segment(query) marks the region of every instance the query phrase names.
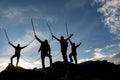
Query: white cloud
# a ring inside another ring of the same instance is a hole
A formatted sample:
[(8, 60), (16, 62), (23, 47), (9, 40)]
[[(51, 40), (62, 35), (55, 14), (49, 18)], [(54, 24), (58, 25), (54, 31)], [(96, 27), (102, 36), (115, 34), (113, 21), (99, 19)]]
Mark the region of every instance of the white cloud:
[(105, 58), (110, 62), (112, 62), (116, 64), (120, 64), (120, 54), (118, 53), (114, 53)]
[(6, 68), (9, 62), (9, 61), (8, 57), (0, 57), (0, 72)]
[(102, 5), (100, 6), (102, 7), (98, 8), (98, 12), (102, 13), (104, 17), (103, 21), (105, 25), (109, 28), (110, 32), (110, 33), (115, 34), (118, 38), (119, 40), (120, 38), (120, 0), (93, 0), (97, 3), (100, 3)]
[[(108, 55), (103, 55), (100, 53), (95, 53), (94, 52), (95, 56), (91, 58), (81, 59), (78, 60), (78, 63), (82, 63), (83, 62), (93, 60), (91, 61), (102, 60), (100, 61), (104, 60), (108, 60), (106, 61), (111, 62), (115, 64), (120, 64), (120, 54), (119, 53), (115, 53)], [(116, 58), (116, 56), (117, 56), (117, 57)]]
[[(101, 48), (95, 48), (93, 54), (95, 55), (91, 58), (81, 59), (78, 60), (79, 63), (91, 60), (95, 61), (96, 60), (106, 60), (113, 63), (118, 64), (120, 64), (120, 53), (116, 53), (116, 50), (114, 49), (118, 48), (117, 49), (119, 48), (119, 44), (111, 44), (107, 45), (105, 47)], [(112, 53), (110, 54), (106, 54), (105, 50), (106, 51), (107, 50), (108, 51), (112, 51)], [(115, 51), (114, 51), (114, 50), (115, 50)]]
[(115, 49), (119, 47), (119, 44), (110, 44), (108, 45), (104, 46), (106, 47), (100, 48), (95, 48), (94, 51), (94, 57), (93, 58), (97, 59), (102, 58), (109, 57), (107, 56), (112, 57), (111, 54), (105, 54), (106, 49), (108, 51), (112, 51), (112, 55), (116, 53), (114, 53), (114, 49)]
[(94, 56), (95, 54), (94, 58), (97, 59), (104, 57), (106, 56), (99, 52), (94, 52)]
[(108, 45), (104, 48), (107, 49), (112, 48), (116, 46), (115, 44), (111, 44), (109, 45)]
[(101, 48), (97, 48), (93, 50), (96, 52), (101, 52), (103, 50)]
[(93, 60), (89, 58), (85, 58), (87, 59), (80, 59), (79, 58), (78, 63), (81, 63), (86, 61)]
[[(18, 66), (28, 69), (32, 69), (36, 67), (40, 67), (41, 64), (39, 63), (41, 62), (37, 63), (31, 62), (31, 63), (26, 61), (21, 58), (20, 59)], [(9, 64), (10, 63), (10, 59), (9, 58), (11, 57), (6, 57), (2, 58), (1, 56), (0, 63), (0, 72), (6, 68)], [(12, 64), (17, 65), (15, 64), (16, 62), (16, 58), (14, 58), (13, 61), (14, 63)]]
[(92, 51), (90, 50), (84, 50), (84, 52), (88, 53)]
[(95, 54), (94, 58), (100, 58), (104, 57), (103, 52), (102, 54), (102, 49), (101, 48), (97, 48), (95, 49), (94, 50), (94, 56)]

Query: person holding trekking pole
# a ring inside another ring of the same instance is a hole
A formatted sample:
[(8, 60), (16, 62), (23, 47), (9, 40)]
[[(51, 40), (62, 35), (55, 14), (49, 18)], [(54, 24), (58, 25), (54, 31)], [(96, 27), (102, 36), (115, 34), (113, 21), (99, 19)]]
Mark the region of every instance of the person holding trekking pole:
[(62, 38), (59, 39), (53, 35), (51, 36), (54, 38), (58, 41), (60, 42), (61, 50), (62, 55), (64, 62), (68, 62), (67, 53), (68, 42), (66, 41), (68, 40), (74, 35), (72, 34), (67, 38), (65, 40), (63, 36), (60, 37)]

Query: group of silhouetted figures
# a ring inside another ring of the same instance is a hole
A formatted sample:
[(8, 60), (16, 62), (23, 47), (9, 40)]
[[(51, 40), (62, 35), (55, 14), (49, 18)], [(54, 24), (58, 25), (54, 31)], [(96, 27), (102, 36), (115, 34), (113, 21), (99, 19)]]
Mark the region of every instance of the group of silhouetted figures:
[[(66, 38), (66, 39), (62, 36), (61, 35), (60, 39), (53, 35), (51, 36), (58, 41), (59, 41), (61, 49), (61, 52), (63, 59), (64, 62), (68, 62), (67, 54), (68, 40), (70, 42), (71, 46), (71, 53), (69, 54), (70, 62), (73, 62), (73, 58), (76, 65), (77, 63), (77, 46), (78, 48), (81, 44), (81, 42), (77, 45), (70, 40), (72, 39), (70, 39), (73, 35), (72, 33), (71, 35)], [(38, 51), (39, 52), (41, 52), (41, 56), (42, 66), (43, 70), (45, 67), (45, 57), (49, 57), (50, 62), (50, 66), (52, 63), (51, 48), (48, 42), (48, 40), (46, 40), (42, 41), (41, 39), (36, 36), (36, 33), (35, 36), (34, 36), (36, 40), (40, 43), (41, 43), (40, 47)], [(20, 44), (17, 44), (17, 46), (13, 45), (9, 40), (9, 44), (15, 48), (15, 54), (12, 56), (10, 60), (12, 65), (13, 65), (13, 58), (16, 57), (17, 57), (16, 67), (17, 66), (18, 66), (20, 55), (21, 50), (27, 47), (28, 45), (21, 47)]]

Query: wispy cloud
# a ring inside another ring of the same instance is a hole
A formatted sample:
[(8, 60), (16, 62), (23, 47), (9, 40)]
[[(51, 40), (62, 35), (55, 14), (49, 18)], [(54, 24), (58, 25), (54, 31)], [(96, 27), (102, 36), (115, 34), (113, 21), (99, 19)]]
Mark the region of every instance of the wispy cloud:
[[(57, 21), (57, 19), (54, 15), (50, 15), (46, 13), (48, 12), (44, 13), (45, 12), (41, 10), (43, 10), (43, 8), (39, 8), (35, 6), (31, 6), (21, 7), (17, 6), (19, 7), (14, 7), (10, 6), (7, 8), (0, 8), (0, 12), (1, 22), (3, 18), (3, 20), (6, 19), (6, 23), (8, 20), (9, 22), (12, 21), (17, 21), (17, 25), (19, 23), (25, 23), (25, 20), (31, 19), (32, 18), (37, 20), (41, 20), (51, 22)], [(1, 25), (3, 25), (2, 22)]]
[(98, 48), (97, 48), (95, 49), (94, 50), (94, 56), (95, 54), (94, 58), (101, 58), (105, 56), (102, 54), (102, 49)]
[(65, 6), (67, 10), (73, 10), (77, 8), (81, 8), (84, 7), (84, 6), (86, 2), (86, 0), (69, 0), (66, 4)]
[(83, 51), (87, 53), (91, 52), (92, 51), (88, 49), (86, 50)]
[(114, 44), (111, 44), (109, 45), (108, 45), (104, 48), (107, 49), (112, 48), (118, 45)]
[[(111, 44), (107, 45), (105, 47), (101, 48), (96, 48), (92, 51), (95, 51), (93, 52), (94, 56), (92, 58), (80, 59), (78, 61), (79, 63), (84, 62), (90, 60), (94, 60), (92, 61), (97, 60), (106, 60), (110, 62), (112, 62), (116, 64), (120, 64), (120, 53), (117, 51), (116, 53), (116, 49), (120, 48), (119, 47), (119, 44)], [(106, 50), (112, 53), (109, 54), (105, 52)]]
[(110, 33), (115, 34), (118, 38), (119, 40), (120, 38), (120, 0), (93, 0), (97, 3), (100, 3), (101, 5), (102, 6), (98, 8), (98, 12), (102, 13), (104, 17), (103, 20), (104, 24), (109, 28), (110, 32)]
[(108, 0), (94, 0), (95, 3), (98, 3), (99, 2), (103, 3)]
[(5, 17), (11, 19), (15, 18), (16, 17), (20, 16), (22, 11), (20, 9), (16, 8), (11, 8), (11, 7), (5, 10), (0, 9), (2, 10), (0, 10), (3, 15), (3, 17)]

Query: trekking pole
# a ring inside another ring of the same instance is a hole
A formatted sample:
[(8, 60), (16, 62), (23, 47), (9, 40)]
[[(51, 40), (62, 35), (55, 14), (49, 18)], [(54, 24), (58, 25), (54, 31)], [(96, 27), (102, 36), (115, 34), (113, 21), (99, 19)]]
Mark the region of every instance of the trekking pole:
[(67, 36), (69, 36), (67, 24), (66, 22), (66, 30)]
[[(46, 23), (50, 32), (51, 36), (53, 35), (52, 31), (48, 23), (49, 22)], [(53, 41), (53, 36), (52, 39)]]
[(4, 28), (4, 32), (6, 36), (8, 42), (10, 42), (6, 31)]
[(27, 44), (27, 46), (31, 44), (35, 39), (35, 38)]
[(32, 26), (34, 34), (35, 35), (36, 35), (34, 26), (32, 18), (31, 19)]

